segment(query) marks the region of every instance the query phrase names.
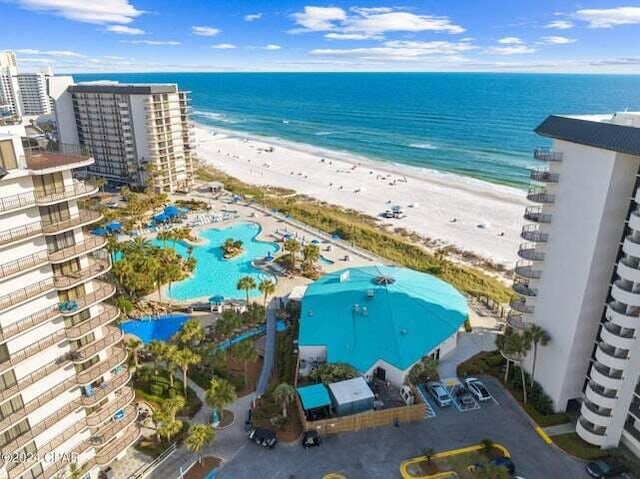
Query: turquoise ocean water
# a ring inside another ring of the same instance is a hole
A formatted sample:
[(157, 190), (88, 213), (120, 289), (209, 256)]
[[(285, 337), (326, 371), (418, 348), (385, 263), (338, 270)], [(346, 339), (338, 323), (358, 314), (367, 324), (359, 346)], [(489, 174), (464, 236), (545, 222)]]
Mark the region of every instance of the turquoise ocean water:
[(268, 136), (366, 156), (371, 159), (436, 169), (523, 187), (528, 181), (526, 168), (534, 164), (530, 156), (534, 147), (548, 143), (531, 132), (549, 113), (602, 113), (625, 110), (640, 110), (640, 76), (459, 73), (146, 73), (126, 74), (73, 75), (79, 81), (107, 79), (123, 82), (177, 82), (181, 89), (192, 91), (193, 119), (201, 124)]

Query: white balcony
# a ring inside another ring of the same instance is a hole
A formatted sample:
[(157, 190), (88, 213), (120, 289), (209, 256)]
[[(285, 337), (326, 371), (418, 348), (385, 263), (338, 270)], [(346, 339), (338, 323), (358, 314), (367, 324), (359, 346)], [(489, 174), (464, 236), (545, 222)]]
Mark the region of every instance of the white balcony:
[(545, 256), (544, 252), (540, 251), (536, 248), (535, 244), (524, 244), (519, 247), (518, 253), (517, 253), (519, 257), (528, 261), (543, 261)]
[(607, 305), (606, 316), (607, 319), (618, 326), (629, 329), (637, 329), (640, 325), (640, 308), (627, 308), (626, 305), (612, 301)]
[(606, 394), (603, 392), (599, 392), (593, 384), (589, 382), (585, 390), (585, 396), (588, 400), (597, 405), (601, 407), (614, 409), (617, 403), (617, 398), (615, 393)]
[(627, 367), (628, 363), (628, 350), (621, 351), (610, 345), (605, 344), (601, 342), (596, 349), (595, 357), (598, 362), (609, 368), (621, 371)]
[(626, 305), (631, 306), (640, 307), (640, 292), (633, 292), (628, 290), (627, 286), (623, 285), (623, 282), (617, 279), (612, 286), (611, 291), (611, 295), (615, 300), (623, 303)]
[(611, 322), (606, 322), (601, 331), (601, 338), (608, 344), (617, 348), (628, 350), (632, 349), (636, 341), (634, 334), (635, 330), (629, 329), (623, 329)]
[(628, 235), (624, 240), (622, 249), (624, 253), (640, 258), (640, 238), (636, 239), (633, 235)]
[(528, 303), (530, 302), (524, 298), (517, 298), (510, 301), (510, 307), (514, 310), (525, 314), (529, 314), (534, 312), (534, 306)]
[(576, 425), (576, 432), (582, 439), (591, 444), (597, 446), (601, 446), (605, 445), (606, 441), (606, 429), (599, 428), (589, 425), (587, 421), (581, 418)]
[(563, 158), (563, 153), (554, 151), (546, 147), (545, 147), (535, 149), (534, 154), (534, 158), (541, 161), (554, 162), (560, 162)]
[(607, 389), (612, 389), (618, 391), (622, 388), (624, 381), (622, 377), (618, 373), (612, 372), (607, 372), (605, 367), (601, 365), (593, 364), (595, 365), (591, 368), (590, 377), (595, 383)]
[(611, 420), (611, 411), (606, 408), (600, 408), (596, 405), (588, 402), (590, 401), (586, 400), (582, 402), (580, 411), (580, 415), (596, 426), (606, 427), (610, 424)]
[(636, 231), (640, 230), (640, 212), (639, 210), (635, 210), (630, 213), (628, 224), (632, 229)]
[(636, 283), (640, 283), (640, 267), (630, 258), (623, 258), (619, 261), (616, 273), (622, 278)]

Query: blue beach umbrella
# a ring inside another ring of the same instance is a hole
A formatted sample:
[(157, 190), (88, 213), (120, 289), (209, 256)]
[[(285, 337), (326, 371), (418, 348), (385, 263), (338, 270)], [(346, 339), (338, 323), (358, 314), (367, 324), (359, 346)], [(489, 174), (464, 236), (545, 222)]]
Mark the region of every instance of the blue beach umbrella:
[(109, 223), (105, 225), (106, 230), (112, 233), (115, 232), (120, 231), (122, 228), (122, 224), (119, 222), (114, 220)]
[(164, 214), (168, 216), (168, 217), (172, 217), (176, 216), (180, 214), (178, 207), (174, 205), (170, 205), (164, 209)]
[(98, 236), (107, 236), (109, 233), (106, 228), (102, 227), (98, 227), (91, 230), (91, 232), (92, 234)]
[(164, 222), (169, 220), (171, 218), (165, 213), (161, 213), (159, 214), (154, 216), (153, 218), (155, 222)]

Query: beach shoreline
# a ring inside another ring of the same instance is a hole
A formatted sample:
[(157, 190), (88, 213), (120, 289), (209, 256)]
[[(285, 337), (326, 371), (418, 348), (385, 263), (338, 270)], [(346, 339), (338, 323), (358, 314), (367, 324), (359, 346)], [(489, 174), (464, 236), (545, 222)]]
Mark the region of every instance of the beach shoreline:
[[(524, 191), (514, 187), (492, 183), (471, 177), (414, 166), (380, 161), (345, 152), (329, 150), (311, 145), (195, 123), (195, 135), (199, 158), (202, 162), (242, 181), (256, 185), (286, 188), (318, 200), (353, 209), (380, 219), (381, 224), (391, 229), (402, 228), (435, 242), (439, 246), (451, 245), (461, 250), (468, 251), (510, 268), (516, 259), (523, 210), (528, 204)], [(405, 216), (401, 219), (380, 218), (381, 213), (398, 205)]]

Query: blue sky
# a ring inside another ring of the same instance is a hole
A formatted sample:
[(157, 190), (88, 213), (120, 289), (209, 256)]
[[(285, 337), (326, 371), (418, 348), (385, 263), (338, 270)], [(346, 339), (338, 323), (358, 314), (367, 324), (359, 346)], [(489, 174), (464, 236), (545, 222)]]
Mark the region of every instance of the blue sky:
[(640, 1), (585, 0), (580, 2), (557, 0), (422, 0), (337, 1), (227, 0), (203, 1), (179, 0), (0, 0), (0, 49), (16, 50), (22, 70), (34, 70), (51, 63), (57, 72), (228, 71), (509, 71), (640, 73)]

